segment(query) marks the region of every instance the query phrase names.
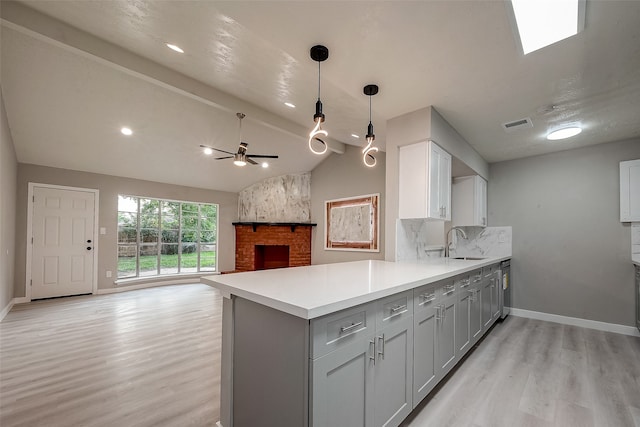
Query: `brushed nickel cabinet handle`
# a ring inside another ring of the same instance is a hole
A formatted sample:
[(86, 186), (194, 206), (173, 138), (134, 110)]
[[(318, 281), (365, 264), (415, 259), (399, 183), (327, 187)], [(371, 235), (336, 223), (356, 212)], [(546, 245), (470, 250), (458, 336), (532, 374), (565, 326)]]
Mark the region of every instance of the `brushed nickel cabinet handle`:
[(359, 322), (357, 323), (353, 323), (349, 326), (344, 326), (340, 328), (340, 333), (342, 333), (350, 331), (353, 329), (354, 329), (363, 324), (363, 322)]

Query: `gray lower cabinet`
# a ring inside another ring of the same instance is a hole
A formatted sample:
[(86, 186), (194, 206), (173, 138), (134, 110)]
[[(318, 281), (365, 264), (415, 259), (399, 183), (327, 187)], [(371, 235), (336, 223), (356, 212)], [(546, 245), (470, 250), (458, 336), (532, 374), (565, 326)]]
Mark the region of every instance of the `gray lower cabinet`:
[(478, 283), (470, 286), (469, 292), (470, 296), (469, 310), (470, 312), (469, 317), (471, 341), (471, 346), (475, 345), (476, 343), (481, 337), (483, 333), (482, 310), (481, 291), (481, 287)]
[(413, 406), (415, 407), (435, 386), (439, 380), (438, 375), (436, 348), (436, 337), (438, 329), (437, 313), (441, 310), (437, 305), (437, 298), (434, 285), (416, 289), (414, 296), (414, 356), (413, 379)]
[(640, 329), (640, 267), (636, 266), (635, 270), (636, 272), (635, 277), (636, 299), (636, 324), (639, 331)]
[(456, 329), (455, 334), (457, 357), (460, 358), (467, 352), (473, 343), (473, 335), (471, 329), (471, 307), (473, 296), (471, 283), (472, 279), (470, 275), (466, 275), (456, 279), (457, 296), (458, 294), (456, 317)]
[(501, 297), (500, 299), (502, 289), (500, 285), (501, 281), (499, 279), (499, 273), (500, 272), (496, 271), (491, 279), (491, 299), (492, 321), (494, 322), (499, 319), (502, 311), (501, 303)]
[[(407, 317), (399, 322), (388, 326), (377, 335), (377, 343), (374, 382), (374, 392), (375, 398), (373, 403), (374, 419), (374, 426), (398, 426), (409, 414), (413, 408), (412, 400), (413, 342), (413, 317)], [(361, 425), (359, 424), (329, 424), (330, 426), (343, 425)]]
[[(376, 328), (374, 334), (358, 337), (350, 342), (345, 341), (332, 352), (311, 360), (311, 426), (398, 426), (413, 408), (412, 394), (413, 376), (413, 292), (409, 291), (380, 300), (375, 307)], [(352, 311), (345, 316), (332, 314), (318, 323), (324, 327), (315, 327), (314, 335), (321, 337), (321, 343), (328, 334), (323, 330), (336, 326), (349, 332), (371, 327), (372, 321), (365, 321), (370, 316)], [(364, 306), (360, 312), (371, 312)]]
[(442, 377), (451, 370), (458, 360), (456, 349), (455, 333), (456, 327), (457, 296), (455, 293), (447, 294), (445, 291), (445, 295), (442, 299), (440, 312), (437, 318), (439, 320), (438, 325), (436, 339), (437, 357), (437, 365), (440, 372), (438, 376)]
[(330, 353), (311, 362), (312, 382), (310, 399), (312, 403), (311, 412), (311, 426), (374, 426), (374, 414), (372, 410), (374, 404), (374, 339), (373, 335), (366, 339), (362, 339)]
[(492, 323), (492, 306), (491, 302), (492, 296), (492, 281), (490, 277), (483, 277), (480, 294), (482, 315), (481, 313), (482, 323), (482, 328), (483, 332), (487, 330), (491, 325)]

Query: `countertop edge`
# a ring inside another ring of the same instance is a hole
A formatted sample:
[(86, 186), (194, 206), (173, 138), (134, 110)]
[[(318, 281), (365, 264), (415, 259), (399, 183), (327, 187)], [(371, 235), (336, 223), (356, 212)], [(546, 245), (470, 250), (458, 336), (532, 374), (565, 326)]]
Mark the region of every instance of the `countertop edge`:
[[(201, 277), (201, 282), (220, 290), (225, 298), (233, 295), (253, 301), (274, 309), (308, 320), (320, 317), (395, 294), (457, 276), (479, 268), (498, 263), (512, 258), (513, 256), (489, 257), (485, 260), (469, 261), (460, 261), (462, 265), (456, 270), (441, 274), (426, 277), (377, 291), (334, 302), (318, 307), (308, 309), (279, 300), (222, 283), (218, 281), (224, 277), (221, 275)], [(424, 263), (411, 262), (397, 262), (401, 264), (428, 265)]]

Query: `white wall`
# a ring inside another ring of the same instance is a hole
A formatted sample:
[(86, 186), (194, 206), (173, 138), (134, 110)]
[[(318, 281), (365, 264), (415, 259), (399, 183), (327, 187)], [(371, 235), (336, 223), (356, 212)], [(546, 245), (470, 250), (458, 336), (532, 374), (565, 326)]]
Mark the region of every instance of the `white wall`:
[(631, 226), (619, 222), (619, 161), (640, 158), (640, 139), (611, 143), (545, 155), (491, 164), (488, 194), (489, 221), (493, 226), (513, 225), (513, 254), (512, 267), (513, 301), (516, 308), (630, 326), (634, 326), (634, 270), (631, 260)]
[[(15, 283), (15, 296), (25, 296), (26, 264), (27, 195), (29, 182), (97, 189), (100, 191), (99, 200), (99, 226), (107, 228), (107, 234), (98, 236), (98, 289), (102, 290), (115, 287), (114, 282), (117, 270), (117, 194), (124, 194), (176, 200), (181, 200), (219, 204), (218, 245), (218, 270), (223, 271), (233, 270), (235, 265), (235, 232), (232, 222), (237, 220), (238, 193), (224, 192), (97, 174), (19, 163), (18, 168), (17, 191), (17, 199)], [(106, 278), (106, 270), (112, 271), (114, 277)]]
[[(320, 264), (361, 260), (366, 259), (384, 259), (385, 215), (385, 172), (386, 158), (385, 153), (380, 152), (376, 153), (377, 165), (373, 168), (369, 168), (363, 165), (361, 149), (359, 147), (347, 145), (345, 154), (332, 154), (313, 170), (311, 174), (311, 221), (318, 224), (312, 230), (312, 264)], [(324, 215), (325, 201), (335, 199), (380, 193), (379, 213), (380, 217), (380, 252), (329, 251), (324, 249)]]
[(6, 115), (3, 98), (0, 90), (0, 210), (0, 314), (8, 307), (14, 297), (14, 286), (15, 272), (14, 268), (15, 258), (16, 195), (17, 163), (16, 155)]

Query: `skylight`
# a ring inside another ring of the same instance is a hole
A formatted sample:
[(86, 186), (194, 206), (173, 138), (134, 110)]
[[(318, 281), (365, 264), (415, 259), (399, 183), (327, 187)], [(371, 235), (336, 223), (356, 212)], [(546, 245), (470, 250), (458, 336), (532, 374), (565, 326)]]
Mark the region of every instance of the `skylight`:
[(584, 26), (584, 0), (511, 0), (524, 55), (572, 36), (581, 31)]

